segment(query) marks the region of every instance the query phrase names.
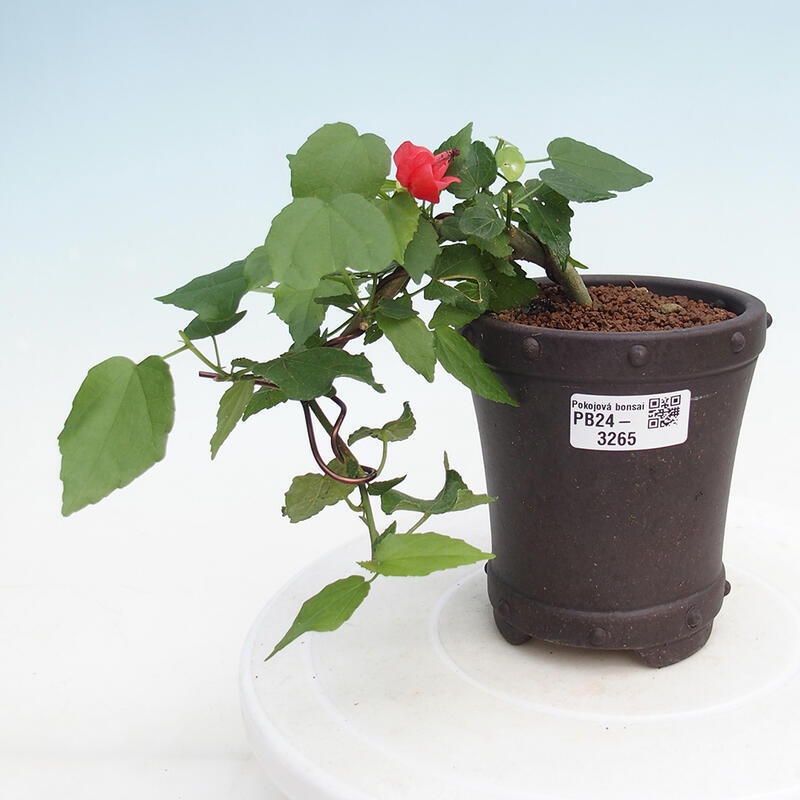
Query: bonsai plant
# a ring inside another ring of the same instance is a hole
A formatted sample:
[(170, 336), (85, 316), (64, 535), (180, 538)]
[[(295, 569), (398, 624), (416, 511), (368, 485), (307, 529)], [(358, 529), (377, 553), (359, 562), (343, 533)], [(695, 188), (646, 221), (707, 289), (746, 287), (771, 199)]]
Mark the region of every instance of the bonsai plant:
[[(426, 498), (413, 497), (400, 489), (403, 478), (388, 473), (388, 446), (412, 435), (416, 425), (409, 402), (404, 402), (393, 420), (356, 427), (348, 420), (339, 385), (347, 377), (383, 392), (364, 353), (352, 350), (386, 338), (405, 365), (432, 382), (437, 364), (493, 407), (517, 407), (520, 399), (500, 371), (497, 375), (481, 356), (481, 317), (528, 306), (540, 294), (540, 282), (528, 275), (522, 263), (535, 263), (575, 304), (591, 307), (594, 301), (579, 273), (584, 267), (570, 254), (571, 203), (602, 201), (651, 181), (651, 177), (617, 158), (571, 138), (556, 138), (532, 161), (510, 142), (499, 138), (490, 145), (474, 138), (469, 124), (432, 151), (405, 140), (394, 152), (395, 178), (389, 178), (392, 154), (384, 139), (336, 122), (316, 130), (289, 160), (292, 199), (272, 221), (264, 243), (224, 268), (197, 277), (157, 300), (192, 312), (175, 350), (136, 361), (117, 355), (91, 368), (78, 391), (59, 438), (62, 456), (63, 514), (71, 514), (127, 484), (163, 458), (174, 415), (173, 386), (168, 360), (188, 352), (203, 364), (199, 375), (224, 385), (210, 446), (212, 459), (238, 423), (287, 401), (301, 403), (315, 471), (293, 478), (286, 493), (283, 514), (296, 524), (339, 502), (348, 505), (366, 528), (371, 550), (357, 571), (323, 588), (305, 603), (270, 657), (306, 631), (331, 631), (345, 622), (366, 597), (377, 576), (416, 576), (493, 557), (468, 543), (428, 530), (431, 518), (493, 501), (491, 496), (472, 492), (444, 455), (444, 482)], [(271, 311), (287, 326), (293, 343), (286, 352), (221, 355), (220, 336), (245, 319), (240, 303), (247, 294), (272, 297)], [(383, 446), (379, 464), (361, 465), (351, 447), (369, 437)], [(499, 618), (500, 630), (514, 641), (513, 627)], [(402, 526), (398, 512), (413, 514), (413, 523)], [(538, 174), (525, 178), (525, 170), (531, 163)], [(444, 191), (452, 202), (439, 206)]]

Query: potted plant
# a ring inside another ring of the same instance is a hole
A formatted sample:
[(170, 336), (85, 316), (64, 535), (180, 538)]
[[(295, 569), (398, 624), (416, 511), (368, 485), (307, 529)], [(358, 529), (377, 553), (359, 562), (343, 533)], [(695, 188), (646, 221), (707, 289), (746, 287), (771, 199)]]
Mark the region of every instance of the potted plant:
[[(175, 351), (138, 361), (116, 356), (93, 367), (79, 389), (59, 439), (62, 456), (63, 514), (70, 514), (122, 487), (163, 458), (174, 415), (173, 385), (167, 360), (189, 351), (203, 363), (202, 376), (224, 384), (211, 443), (212, 459), (238, 423), (285, 402), (300, 402), (316, 470), (292, 479), (282, 512), (295, 524), (339, 502), (349, 505), (367, 529), (370, 548), (354, 573), (330, 584), (305, 603), (270, 657), (306, 631), (334, 630), (353, 614), (378, 576), (413, 576), (490, 559), (489, 586), (498, 628), (512, 643), (536, 636), (583, 646), (636, 649), (654, 666), (672, 662), (702, 645), (725, 588), (720, 556), (729, 473), (749, 375), (763, 342), (766, 314), (756, 298), (715, 287), (638, 279), (615, 279), (632, 287), (639, 307), (656, 305), (673, 323), (684, 317), (688, 303), (727, 307), (726, 321), (666, 333), (558, 332), (521, 316), (551, 312), (558, 303), (601, 312), (570, 251), (570, 203), (602, 201), (651, 181), (650, 175), (575, 139), (556, 138), (541, 157), (528, 162), (517, 147), (500, 138), (492, 147), (474, 138), (469, 124), (434, 152), (405, 141), (394, 151), (395, 178), (389, 178), (392, 154), (383, 139), (338, 122), (316, 130), (290, 159), (292, 201), (273, 219), (264, 244), (222, 269), (202, 275), (157, 300), (192, 312)], [(387, 468), (389, 445), (413, 435), (416, 420), (407, 401), (391, 421), (357, 427), (349, 420), (339, 384), (347, 377), (383, 392), (365, 355), (352, 349), (386, 338), (404, 364), (431, 382), (438, 364), (474, 392), (490, 494), (474, 494), (444, 456), (444, 483), (426, 499), (408, 495)], [(272, 296), (272, 312), (287, 325), (293, 345), (285, 352), (221, 358), (218, 338), (246, 317), (239, 304), (248, 293)], [(664, 503), (678, 512), (674, 524), (635, 508), (654, 505), (653, 489), (671, 491), (685, 474), (705, 475), (714, 458), (705, 429), (715, 429), (725, 418), (734, 421), (717, 479), (693, 490), (699, 514), (688, 513), (684, 494)], [(428, 529), (431, 517), (491, 502), (494, 555)], [(366, 437), (380, 442), (383, 456), (375, 466), (361, 464), (351, 448)], [(680, 373), (683, 357), (672, 350), (687, 332), (702, 366)], [(744, 372), (744, 385), (728, 396), (714, 375)], [(678, 555), (667, 579), (652, 581), (644, 570), (648, 560), (664, 573), (668, 552)], [(686, 577), (680, 566), (702, 552), (709, 560)], [(548, 288), (525, 272), (523, 261), (543, 267)], [(735, 366), (711, 364), (711, 350), (734, 354)], [(648, 418), (669, 423), (648, 439)], [(522, 180), (527, 164), (545, 163), (535, 177)], [(642, 583), (660, 583), (654, 595), (643, 602)], [(699, 543), (702, 526), (712, 527), (712, 544)], [(639, 620), (659, 609), (646, 634)], [(445, 190), (454, 201), (442, 210), (438, 205)], [(702, 454), (684, 436), (699, 434)], [(611, 486), (622, 489), (620, 505), (609, 495)], [(702, 397), (713, 394), (720, 400), (712, 410)], [(613, 595), (613, 586), (627, 588), (622, 599)], [(672, 540), (657, 531), (672, 524)]]

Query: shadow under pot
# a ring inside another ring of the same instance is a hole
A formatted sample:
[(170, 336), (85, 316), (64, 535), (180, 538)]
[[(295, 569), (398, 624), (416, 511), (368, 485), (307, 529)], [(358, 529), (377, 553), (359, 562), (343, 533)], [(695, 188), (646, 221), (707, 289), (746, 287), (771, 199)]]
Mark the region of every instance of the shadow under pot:
[(637, 276), (594, 276), (587, 284), (633, 284), (663, 295), (684, 295), (725, 307), (737, 314), (735, 318), (698, 327), (654, 332), (625, 333), (568, 331), (506, 322), (487, 314), (468, 325), (463, 332), (519, 404), (516, 408), (474, 396), (488, 492), (498, 500), (490, 505), (493, 560), (487, 565), (488, 591), (499, 632), (514, 645), (534, 638), (575, 647), (634, 651), (651, 667), (662, 667), (684, 659), (704, 646), (729, 588), (721, 556), (732, 470), (741, 422), (756, 360), (764, 345), (769, 316), (761, 300), (731, 288), (700, 282)]

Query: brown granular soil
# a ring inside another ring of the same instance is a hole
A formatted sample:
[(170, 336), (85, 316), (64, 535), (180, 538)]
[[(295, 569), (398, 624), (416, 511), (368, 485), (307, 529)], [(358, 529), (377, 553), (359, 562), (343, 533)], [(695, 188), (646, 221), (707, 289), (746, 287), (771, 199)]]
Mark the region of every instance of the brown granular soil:
[(498, 317), (507, 321), (536, 326), (568, 330), (629, 332), (663, 330), (701, 326), (737, 316), (726, 309), (680, 295), (666, 296), (656, 294), (643, 287), (624, 285), (601, 285), (588, 288), (595, 304), (591, 307), (583, 306), (568, 300), (559, 287), (545, 287), (527, 308), (512, 309), (496, 313)]

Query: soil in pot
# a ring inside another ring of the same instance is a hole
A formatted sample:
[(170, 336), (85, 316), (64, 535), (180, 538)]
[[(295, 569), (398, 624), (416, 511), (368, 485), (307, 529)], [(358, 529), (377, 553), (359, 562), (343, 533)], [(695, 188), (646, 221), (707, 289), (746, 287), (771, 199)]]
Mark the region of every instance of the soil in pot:
[(545, 287), (528, 307), (508, 310), (496, 314), (499, 318), (509, 322), (566, 330), (621, 332), (652, 331), (694, 327), (734, 318), (736, 314), (718, 305), (680, 295), (661, 295), (639, 285), (610, 285), (589, 286), (589, 292), (594, 302), (592, 307), (580, 305), (569, 300), (558, 286)]

